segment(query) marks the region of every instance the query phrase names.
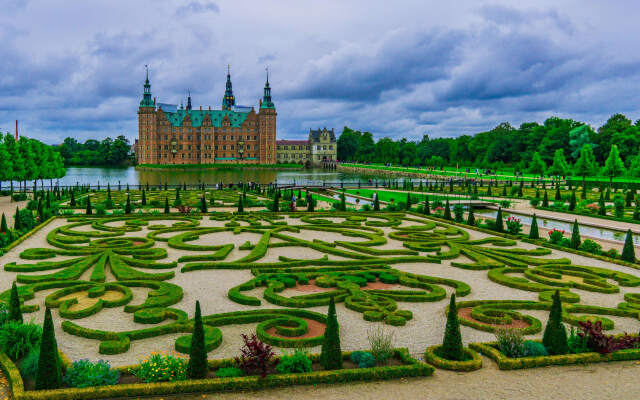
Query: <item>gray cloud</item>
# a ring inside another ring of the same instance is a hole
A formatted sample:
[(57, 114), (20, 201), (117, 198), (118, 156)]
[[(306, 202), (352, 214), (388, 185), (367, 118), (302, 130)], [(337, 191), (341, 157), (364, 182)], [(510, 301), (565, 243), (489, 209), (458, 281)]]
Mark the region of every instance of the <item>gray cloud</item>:
[(219, 7), (216, 3), (209, 1), (192, 1), (180, 7), (176, 11), (176, 15), (181, 16), (200, 13), (209, 12), (219, 13), (220, 11)]

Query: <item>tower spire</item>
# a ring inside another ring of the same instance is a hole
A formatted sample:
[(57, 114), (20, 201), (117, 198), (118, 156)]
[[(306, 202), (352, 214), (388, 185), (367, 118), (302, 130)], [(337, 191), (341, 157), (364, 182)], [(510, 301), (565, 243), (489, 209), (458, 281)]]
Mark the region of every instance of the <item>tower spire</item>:
[(188, 89), (188, 94), (186, 110), (188, 110), (188, 111), (192, 109), (191, 98), (190, 93), (190, 89)]
[(223, 110), (231, 110), (235, 103), (235, 98), (233, 94), (231, 79), (230, 74), (230, 66), (228, 63), (228, 71), (227, 76), (225, 93), (223, 98), (222, 107)]
[(149, 76), (148, 65), (145, 65), (146, 73), (146, 77), (144, 85), (143, 96), (143, 98), (140, 103), (140, 107), (152, 107), (155, 105), (154, 104), (151, 93), (151, 86), (149, 80)]
[(264, 89), (263, 100), (261, 104), (261, 108), (275, 108), (275, 107), (272, 101), (271, 94), (271, 90), (268, 79), (268, 67), (265, 68), (266, 72), (266, 81)]

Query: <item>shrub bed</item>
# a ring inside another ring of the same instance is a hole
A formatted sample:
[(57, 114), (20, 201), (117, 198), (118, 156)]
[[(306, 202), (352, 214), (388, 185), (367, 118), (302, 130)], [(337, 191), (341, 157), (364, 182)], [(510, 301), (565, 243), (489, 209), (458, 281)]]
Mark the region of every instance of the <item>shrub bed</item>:
[(468, 360), (462, 361), (454, 361), (446, 359), (438, 355), (438, 350), (442, 347), (439, 345), (428, 347), (425, 353), (425, 360), (430, 364), (438, 368), (443, 369), (457, 371), (473, 371), (482, 368), (482, 359), (477, 352), (469, 348), (464, 348), (463, 351)]

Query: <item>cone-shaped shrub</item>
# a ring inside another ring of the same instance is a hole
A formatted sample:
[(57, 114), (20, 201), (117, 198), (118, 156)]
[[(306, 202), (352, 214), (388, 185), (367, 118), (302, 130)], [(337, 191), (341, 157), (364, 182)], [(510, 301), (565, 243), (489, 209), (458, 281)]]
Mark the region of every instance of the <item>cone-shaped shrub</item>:
[(203, 195), (200, 200), (200, 212), (202, 213), (206, 213), (208, 212), (207, 207), (206, 200), (204, 196), (205, 195)]
[(568, 353), (568, 346), (566, 330), (562, 322), (562, 306), (559, 292), (557, 289), (553, 296), (553, 301), (549, 316), (549, 319), (544, 332), (543, 343), (545, 347), (550, 355), (560, 355)]
[(560, 189), (560, 185), (558, 184), (556, 184), (556, 188), (555, 199), (553, 200), (558, 201), (562, 200)]
[(411, 210), (411, 197), (409, 192), (407, 192), (406, 206), (406, 210)]
[(504, 227), (503, 218), (502, 214), (501, 207), (499, 207), (496, 217), (495, 221), (495, 225), (494, 229), (495, 231), (500, 233), (504, 233)]
[(90, 196), (87, 196), (86, 214), (87, 215), (92, 215), (92, 211), (91, 198)]
[(475, 220), (474, 211), (472, 206), (469, 206), (469, 209), (467, 221), (467, 225), (474, 226), (475, 224)]
[(340, 202), (340, 211), (346, 211), (346, 201), (344, 192), (341, 193)]
[(19, 230), (23, 227), (22, 226), (20, 222), (19, 213), (19, 207), (16, 207), (16, 212), (14, 218), (14, 230), (18, 231)]
[(141, 200), (141, 204), (142, 206), (146, 206), (147, 204), (146, 196), (146, 192), (143, 188), (142, 193)]
[(539, 234), (536, 214), (534, 213), (531, 224), (530, 229), (529, 235), (529, 239), (539, 239)]
[(107, 190), (107, 198), (108, 200), (112, 200), (110, 186), (108, 183)]
[(170, 209), (168, 199), (168, 197), (165, 197), (165, 201), (164, 212), (165, 214), (169, 214), (170, 213)]
[(487, 196), (491, 197), (492, 195), (491, 186), (491, 182), (490, 182), (488, 187), (487, 190)]
[(464, 360), (464, 354), (459, 324), (455, 299), (455, 294), (452, 294), (451, 297), (449, 309), (447, 315), (447, 321), (440, 355), (447, 360), (458, 361)]
[(307, 211), (309, 212), (313, 212), (314, 210), (314, 200), (312, 196), (307, 191)]
[(22, 323), (23, 321), (23, 316), (20, 307), (20, 300), (17, 288), (16, 282), (14, 281), (11, 288), (9, 306), (9, 310), (8, 321), (14, 321)]
[(547, 191), (545, 189), (542, 203), (543, 208), (544, 207), (549, 207), (549, 203)]
[(380, 211), (380, 205), (378, 195), (376, 191), (374, 198), (373, 210), (376, 211)]
[(127, 194), (127, 197), (125, 205), (125, 214), (130, 214), (132, 210), (131, 207), (131, 205), (130, 194)]
[(425, 201), (423, 209), (423, 214), (426, 215), (430, 215), (431, 213), (430, 207), (429, 200), (428, 196), (425, 196)]
[(631, 230), (629, 229), (626, 234), (625, 241), (621, 257), (623, 261), (631, 262), (635, 262), (635, 253), (632, 234)]
[(503, 186), (502, 196), (505, 197), (507, 197), (507, 186), (505, 186), (507, 185)]
[(4, 233), (8, 232), (8, 228), (6, 218), (4, 213), (3, 213), (1, 218), (0, 227), (0, 232)]
[(448, 198), (447, 197), (445, 204), (444, 215), (444, 219), (449, 220), (453, 219), (452, 218), (451, 214), (450, 205)]
[(206, 378), (208, 370), (207, 353), (205, 345), (204, 329), (202, 321), (200, 305), (199, 301), (196, 301), (194, 324), (194, 328), (191, 340), (189, 365), (188, 363), (187, 375), (191, 379), (201, 379)]
[(55, 333), (50, 309), (46, 307), (39, 357), (35, 381), (35, 390), (58, 389), (61, 385), (61, 370)]
[(581, 239), (580, 235), (578, 222), (577, 219), (574, 222), (570, 241), (570, 245), (569, 247), (573, 249), (578, 249), (581, 243)]
[(603, 192), (600, 192), (600, 196), (598, 204), (599, 206), (598, 215), (606, 215), (606, 209), (605, 202), (603, 194)]
[(570, 211), (574, 211), (576, 207), (577, 200), (576, 198), (575, 189), (572, 193), (568, 207), (569, 212)]
[(321, 351), (321, 365), (327, 370), (342, 369), (342, 357), (340, 341), (339, 328), (336, 312), (334, 299), (332, 296), (330, 300), (327, 318), (327, 323), (324, 335), (324, 340)]
[(243, 200), (242, 196), (239, 196), (238, 203), (238, 213), (243, 213), (244, 211), (244, 207)]
[(73, 207), (77, 206), (76, 205), (75, 194), (74, 196), (75, 191), (73, 189), (71, 192), (70, 202), (70, 206)]

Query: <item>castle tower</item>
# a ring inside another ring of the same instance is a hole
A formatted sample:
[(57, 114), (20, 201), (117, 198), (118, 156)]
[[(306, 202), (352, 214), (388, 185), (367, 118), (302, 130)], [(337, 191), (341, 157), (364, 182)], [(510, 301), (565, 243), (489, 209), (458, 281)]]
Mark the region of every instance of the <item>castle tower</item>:
[(228, 71), (226, 85), (225, 93), (223, 98), (222, 107), (223, 110), (232, 110), (232, 108), (235, 104), (235, 98), (233, 94), (232, 85), (230, 77), (230, 67), (228, 64)]
[(155, 105), (152, 97), (149, 76), (148, 66), (146, 66), (146, 78), (143, 89), (143, 97), (140, 103), (138, 113), (139, 130), (138, 135), (138, 148), (139, 152), (138, 159), (138, 163), (157, 163), (155, 120)]
[(258, 121), (260, 132), (260, 162), (266, 164), (276, 163), (276, 147), (275, 143), (276, 139), (276, 117), (277, 115), (274, 104), (271, 97), (271, 90), (268, 79), (268, 68), (267, 70), (267, 76), (263, 94), (263, 98), (260, 103), (260, 109), (258, 115)]

